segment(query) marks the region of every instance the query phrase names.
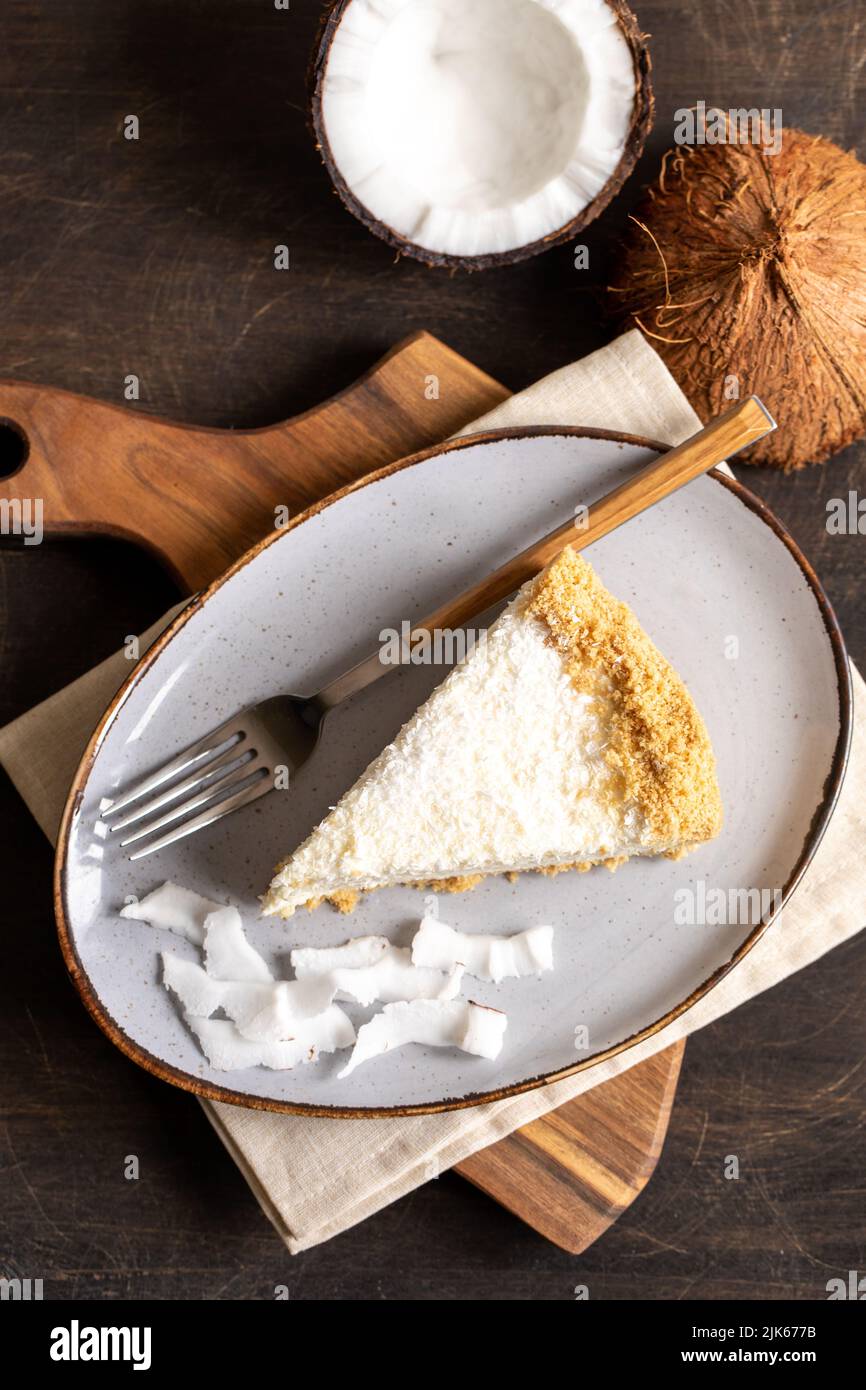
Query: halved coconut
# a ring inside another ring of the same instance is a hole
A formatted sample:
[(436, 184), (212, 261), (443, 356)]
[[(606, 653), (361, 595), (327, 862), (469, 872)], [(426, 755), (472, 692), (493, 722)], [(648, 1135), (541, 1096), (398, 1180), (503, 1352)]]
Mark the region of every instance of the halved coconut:
[(609, 203), (638, 159), (653, 116), (648, 51), (633, 14), (622, 0), (339, 0), (327, 18), (314, 66), (313, 123), (323, 158), (343, 202), (368, 228), (400, 251), (432, 264), (474, 269), (518, 261), (574, 236)]

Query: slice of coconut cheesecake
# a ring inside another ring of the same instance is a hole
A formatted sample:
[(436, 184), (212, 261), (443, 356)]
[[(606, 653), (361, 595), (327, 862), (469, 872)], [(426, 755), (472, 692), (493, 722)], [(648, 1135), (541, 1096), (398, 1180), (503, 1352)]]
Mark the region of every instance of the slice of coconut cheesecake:
[(719, 833), (722, 812), (713, 754), (706, 728), (682, 680), (654, 646), (627, 605), (610, 596), (586, 560), (567, 548), (536, 578), (527, 583), (471, 653), (434, 692), (303, 844), (280, 865), (263, 901), (265, 914), (291, 915), (302, 904), (312, 908), (326, 898), (345, 912), (353, 909), (360, 891), (405, 883), (455, 891), (471, 887), (484, 875), (535, 870), (551, 872), (603, 863), (611, 867), (634, 855), (678, 856)]

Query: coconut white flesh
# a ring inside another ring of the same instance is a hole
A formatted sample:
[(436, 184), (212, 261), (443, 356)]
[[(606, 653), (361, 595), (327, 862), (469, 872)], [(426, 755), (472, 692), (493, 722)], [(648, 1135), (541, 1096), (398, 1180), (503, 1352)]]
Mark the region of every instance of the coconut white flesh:
[(145, 922), (153, 926), (169, 929), (198, 946), (202, 944), (205, 919), (211, 914), (222, 910), (223, 905), (206, 899), (188, 889), (167, 881), (141, 900), (124, 906), (120, 911), (120, 917)]
[(518, 978), (553, 969), (553, 926), (538, 926), (507, 937), (483, 934), (469, 934), (458, 931), (437, 919), (425, 916), (412, 942), (411, 953), (415, 966), (448, 971), (461, 964), (468, 973), (481, 980), (497, 983), (506, 978)]
[(549, 236), (573, 220), (599, 194), (616, 169), (625, 149), (637, 93), (632, 53), (613, 12), (604, 0), (351, 0), (333, 37), (322, 86), (322, 119), (333, 158), (348, 187), (373, 217), (416, 245), (439, 254), (467, 257), (509, 252)]
[(340, 1009), (332, 1009), (316, 1020), (317, 1028), (310, 1028), (303, 1039), (280, 1042), (256, 1042), (243, 1037), (231, 1021), (186, 1016), (186, 1021), (211, 1066), (216, 1070), (229, 1071), (242, 1070), (259, 1065), (275, 1070), (288, 1070), (302, 1063), (313, 1061), (321, 1054), (351, 1046), (355, 1038), (353, 1025)]
[[(421, 998), (436, 999), (453, 999), (459, 994), (464, 969), (455, 962), (444, 970), (419, 968), (413, 963), (411, 949), (392, 946), (385, 937), (367, 937), (348, 942), (337, 948), (302, 948), (291, 953), (291, 961), (300, 979), (330, 981), (337, 999), (356, 1002), (364, 1006), (377, 1002), (394, 1002)], [(358, 965), (340, 964), (357, 960)]]
[(357, 969), (375, 965), (391, 948), (388, 938), (383, 936), (365, 936), (351, 939), (337, 947), (329, 948), (302, 947), (291, 950), (290, 961), (298, 979), (326, 974), (337, 969)]
[(373, 966), (351, 970), (339, 970), (324, 978), (330, 979), (336, 987), (336, 999), (354, 1001), (361, 1005), (367, 1005), (377, 1002), (389, 1003), (419, 999), (448, 1000), (455, 998), (460, 991), (464, 970), (460, 964), (445, 972), (439, 970), (419, 968), (412, 964), (409, 948), (393, 948)]
[(347, 1077), (362, 1063), (409, 1044), (414, 1043), (436, 1047), (454, 1047), (482, 1058), (495, 1059), (501, 1050), (508, 1017), (502, 1012), (468, 1001), (419, 1000), (390, 1003), (358, 1030), (357, 1040), (349, 1062), (338, 1075), (339, 1079)]
[(207, 973), (217, 980), (230, 981), (270, 981), (273, 977), (268, 965), (246, 939), (239, 912), (234, 907), (222, 907), (207, 916), (204, 923), (203, 936), (204, 955)]
[(178, 998), (186, 1015), (206, 1018), (221, 1008), (235, 1024), (242, 1035), (253, 1041), (274, 1042), (298, 1038), (306, 1040), (311, 1026), (316, 1031), (320, 1019), (331, 1008), (335, 987), (329, 977), (300, 981), (261, 982), (216, 980), (198, 964), (164, 952), (163, 957), (163, 982)]
[(258, 1008), (254, 1000), (245, 998), (241, 992), (251, 987), (237, 984), (229, 986), (229, 994), (223, 1008), (244, 1036), (252, 1040), (269, 1042), (308, 1037), (309, 1029), (318, 1030), (326, 1014), (331, 1013), (332, 1021), (341, 1011), (333, 1006), (333, 983), (326, 978), (319, 981), (283, 981), (264, 989), (270, 991), (261, 1001)]

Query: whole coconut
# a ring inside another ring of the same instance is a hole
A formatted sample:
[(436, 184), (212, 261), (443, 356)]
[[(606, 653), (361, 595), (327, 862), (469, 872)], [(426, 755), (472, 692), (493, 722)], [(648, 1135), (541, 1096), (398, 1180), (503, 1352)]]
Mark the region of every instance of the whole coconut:
[(758, 393), (777, 418), (779, 429), (749, 450), (746, 461), (790, 470), (823, 460), (866, 433), (866, 166), (831, 142), (796, 130), (785, 130), (781, 151), (773, 156), (754, 144), (705, 145), (672, 149), (664, 156), (660, 176), (634, 217), (611, 288), (614, 312), (643, 329), (700, 415), (706, 419), (728, 407), (738, 394)]

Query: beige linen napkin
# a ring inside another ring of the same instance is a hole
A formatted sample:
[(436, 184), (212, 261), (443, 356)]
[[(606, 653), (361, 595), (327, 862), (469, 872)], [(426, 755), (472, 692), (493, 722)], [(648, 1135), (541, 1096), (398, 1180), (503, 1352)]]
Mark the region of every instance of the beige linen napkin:
[[(205, 1112), (290, 1251), (296, 1253), (341, 1232), (476, 1151), (661, 1050), (805, 966), (864, 926), (866, 802), (866, 688), (855, 670), (855, 734), (850, 765), (840, 804), (806, 877), (781, 919), (712, 993), (660, 1033), (615, 1058), (577, 1076), (513, 1099), (450, 1114), (379, 1120), (331, 1120), (286, 1116), (203, 1102)], [(464, 431), (514, 424), (567, 424), (606, 427), (675, 443), (692, 433), (700, 423), (657, 355), (636, 331), (515, 396)], [(47, 835), (55, 836), (65, 795), (83, 747), (102, 711), (130, 668), (121, 653), (0, 731), (0, 759)], [(164, 625), (165, 619), (144, 636), (149, 642)]]

